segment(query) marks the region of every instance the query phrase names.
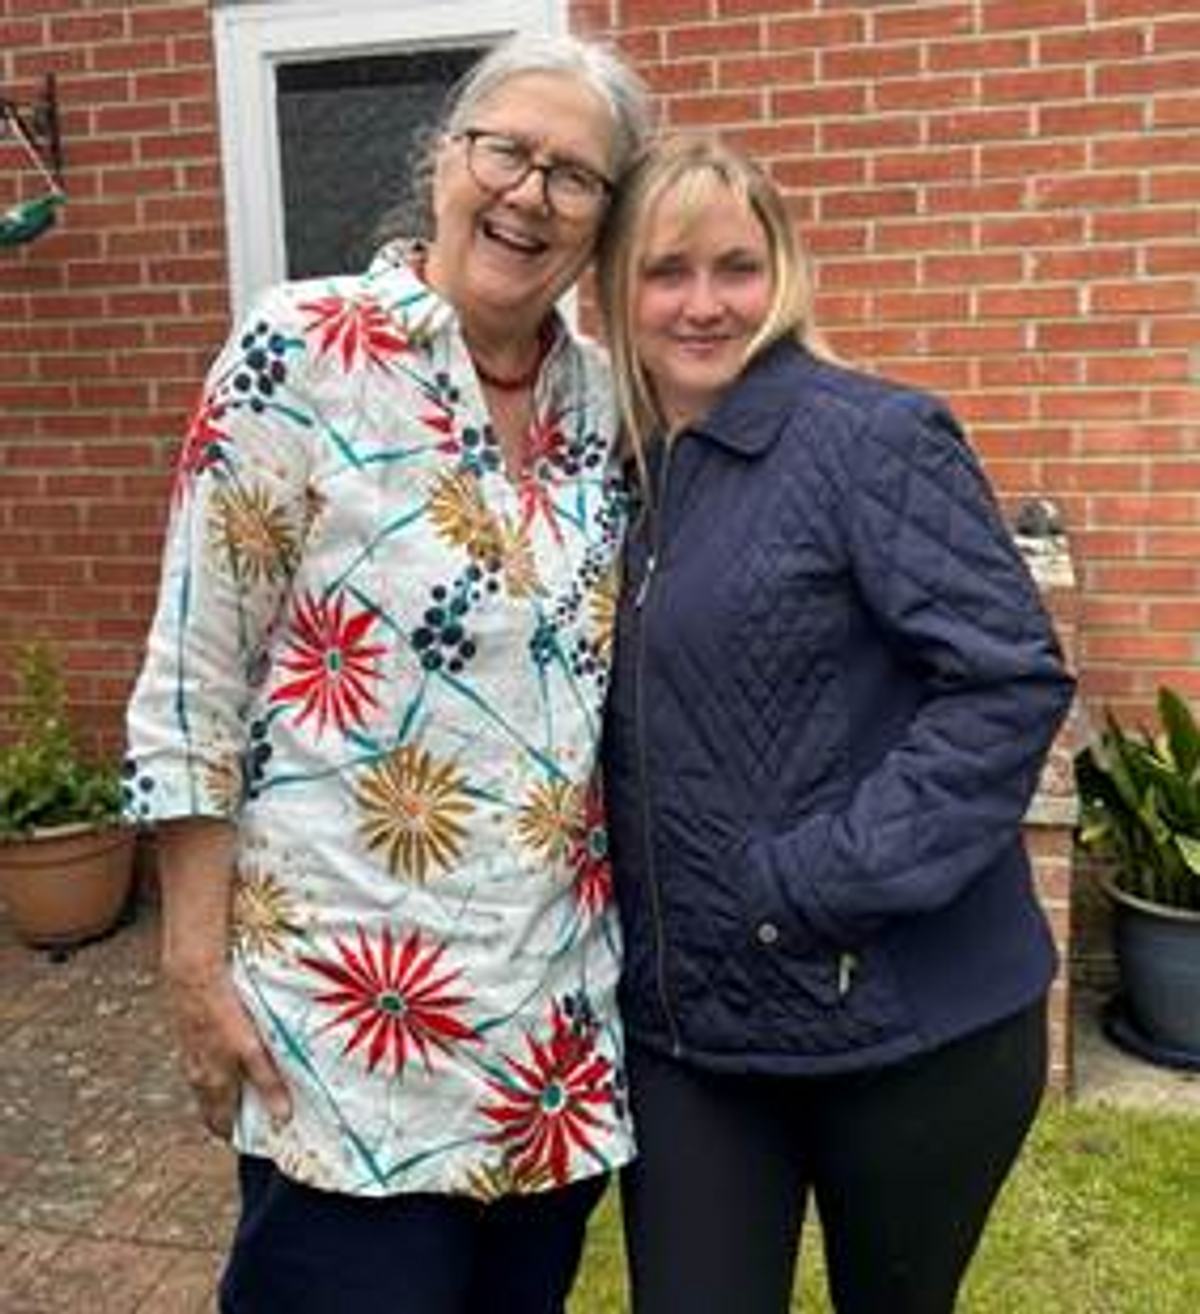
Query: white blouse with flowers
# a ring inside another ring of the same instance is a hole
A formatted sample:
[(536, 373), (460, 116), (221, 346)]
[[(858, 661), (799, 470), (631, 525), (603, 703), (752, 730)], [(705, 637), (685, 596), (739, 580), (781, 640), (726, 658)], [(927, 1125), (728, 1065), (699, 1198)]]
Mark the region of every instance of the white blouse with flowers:
[(130, 712), (127, 812), (142, 823), (194, 815), (235, 819), (240, 840), (231, 929), (235, 979), (288, 1080), (296, 1113), (277, 1131), (250, 1090), (243, 1097), (234, 1143), (315, 1187), (366, 1195), (432, 1190), (484, 1197), (544, 1189), (618, 1166), (632, 1155), (614, 991), (620, 958), (600, 802), (591, 786), (609, 658), (622, 501), (610, 465), (613, 427), (608, 380), (600, 356), (560, 328), (538, 385), (528, 464), (518, 479), (507, 475), (453, 311), (392, 254), (361, 276), (285, 284), (266, 293), (216, 361), (188, 435), (175, 488), (159, 605)]

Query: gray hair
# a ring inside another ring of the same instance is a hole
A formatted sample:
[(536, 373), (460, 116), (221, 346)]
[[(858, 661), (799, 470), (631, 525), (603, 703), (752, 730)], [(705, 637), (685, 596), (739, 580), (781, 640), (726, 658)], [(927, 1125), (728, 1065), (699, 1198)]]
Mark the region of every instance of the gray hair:
[(606, 45), (572, 35), (521, 32), (508, 37), (483, 56), (454, 87), (448, 97), (439, 123), (420, 136), (413, 164), (410, 199), (386, 214), (377, 229), (378, 240), (385, 241), (399, 237), (424, 238), (432, 237), (432, 181), (439, 142), (469, 125), (481, 103), (509, 80), (530, 74), (551, 73), (572, 75), (595, 92), (608, 109), (613, 129), (611, 172), (618, 180), (652, 136), (653, 120), (650, 98), (645, 84), (619, 54)]

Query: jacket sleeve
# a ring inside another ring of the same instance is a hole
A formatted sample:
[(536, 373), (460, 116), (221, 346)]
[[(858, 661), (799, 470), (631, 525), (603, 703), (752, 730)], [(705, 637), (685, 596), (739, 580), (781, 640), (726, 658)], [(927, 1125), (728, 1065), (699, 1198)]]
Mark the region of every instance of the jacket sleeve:
[(782, 899), (818, 937), (845, 946), (861, 941), (884, 921), (947, 905), (1014, 844), (1049, 747), (1071, 701), (1073, 685), (1036, 587), (1007, 529), (983, 474), (952, 416), (931, 397), (906, 391), (892, 395), (872, 412), (858, 433), (843, 433), (822, 448), (838, 551), (853, 586), (898, 660), (918, 672), (924, 694), (898, 741), (861, 777), (841, 810), (814, 814), (792, 829), (764, 840), (751, 857), (772, 898)]

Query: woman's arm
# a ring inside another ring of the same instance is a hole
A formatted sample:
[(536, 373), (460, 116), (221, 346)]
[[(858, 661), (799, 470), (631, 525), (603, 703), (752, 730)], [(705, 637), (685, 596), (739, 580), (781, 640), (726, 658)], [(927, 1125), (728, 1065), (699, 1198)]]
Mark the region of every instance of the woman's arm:
[(771, 897), (783, 897), (816, 934), (837, 944), (855, 944), (888, 918), (915, 914), (949, 903), (1015, 843), (1046, 754), (1074, 691), (1040, 596), (1003, 521), (981, 470), (949, 412), (921, 394), (901, 393), (880, 406), (854, 441), (826, 445), (827, 476), (838, 489), (839, 531), (846, 567), (883, 640), (921, 677), (925, 693), (903, 735), (860, 781), (843, 809), (811, 816), (792, 829), (750, 846), (750, 859)]

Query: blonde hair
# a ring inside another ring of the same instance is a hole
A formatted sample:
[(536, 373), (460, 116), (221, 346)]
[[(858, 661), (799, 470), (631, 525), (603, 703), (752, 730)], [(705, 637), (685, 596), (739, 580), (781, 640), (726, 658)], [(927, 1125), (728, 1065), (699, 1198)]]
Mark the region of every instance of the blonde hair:
[(633, 310), (640, 268), (646, 250), (651, 212), (667, 193), (672, 193), (685, 228), (704, 222), (706, 203), (715, 187), (724, 188), (761, 222), (769, 254), (773, 296), (764, 322), (748, 347), (744, 365), (773, 343), (788, 336), (822, 355), (830, 355), (813, 322), (811, 285), (807, 261), (781, 193), (761, 169), (733, 146), (711, 135), (681, 134), (659, 139), (645, 149), (622, 180), (619, 194), (606, 220), (597, 255), (597, 292), (613, 366), (618, 414), (626, 447), (643, 471), (646, 444), (666, 424), (651, 381), (639, 357), (633, 331)]

